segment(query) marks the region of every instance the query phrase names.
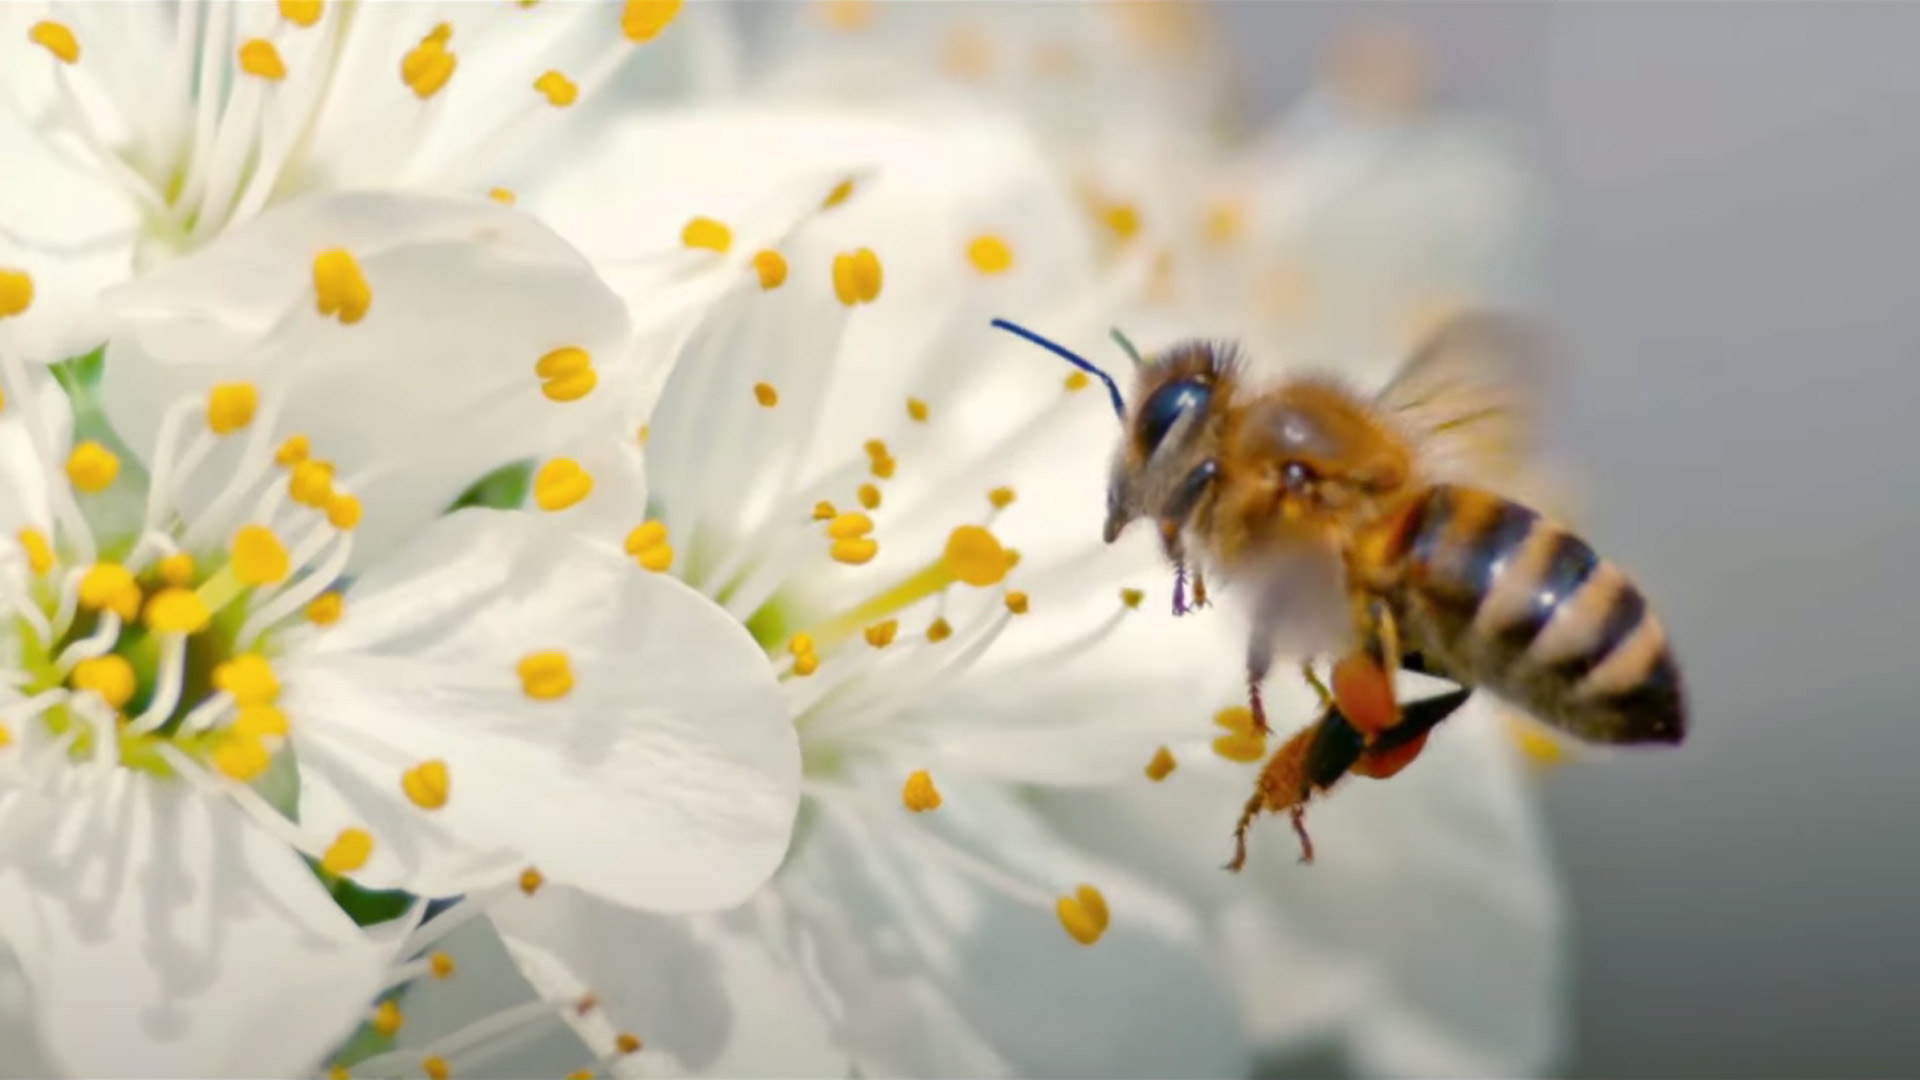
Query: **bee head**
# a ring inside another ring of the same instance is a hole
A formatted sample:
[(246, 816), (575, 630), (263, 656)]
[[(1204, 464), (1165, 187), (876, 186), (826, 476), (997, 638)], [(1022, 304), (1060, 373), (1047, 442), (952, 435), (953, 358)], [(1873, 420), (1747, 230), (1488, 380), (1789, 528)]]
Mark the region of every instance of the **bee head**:
[(1219, 419), (1229, 391), (1225, 378), (1232, 360), (1229, 351), (1204, 343), (1187, 343), (1173, 347), (1143, 366), (1138, 379), (1135, 410), (1130, 414), (1110, 474), (1104, 539), (1111, 544), (1135, 518), (1145, 517), (1160, 521), (1183, 522), (1192, 514), (1203, 491), (1195, 487), (1197, 477), (1210, 479), (1220, 435)]

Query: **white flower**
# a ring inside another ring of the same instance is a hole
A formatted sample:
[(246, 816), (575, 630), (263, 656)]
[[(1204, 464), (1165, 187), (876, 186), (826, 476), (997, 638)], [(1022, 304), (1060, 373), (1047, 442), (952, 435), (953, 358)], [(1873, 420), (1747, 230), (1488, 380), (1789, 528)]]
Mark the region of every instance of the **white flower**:
[[(630, 335), (624, 308), (576, 253), (531, 219), (487, 201), (351, 194), (290, 203), (111, 295), (100, 412), (70, 413), (51, 379), (0, 336), (1, 601), (10, 616), (0, 642), (0, 938), (21, 965), (42, 1045), (62, 1068), (82, 1075), (279, 1075), (309, 1069), (364, 1016), (412, 919), (360, 930), (326, 893), (335, 880), (432, 897), (511, 887), (527, 868), (609, 903), (676, 913), (737, 904), (769, 875), (785, 850), (797, 802), (797, 747), (774, 683), (749, 635), (689, 589), (571, 537), (534, 513), (445, 509), (469, 483), (604, 415)], [(0, 314), (29, 309), (32, 277), (0, 272)], [(539, 504), (563, 497), (578, 479), (541, 470), (533, 482)]]
[(701, 591), (766, 649), (743, 679), (775, 671), (803, 752), (805, 799), (793, 849), (769, 886), (736, 911), (688, 918), (635, 917), (574, 889), (548, 887), (486, 908), (531, 996), (454, 1031), (434, 1024), (439, 985), (426, 982), (409, 995), (401, 1048), (353, 1066), (352, 1075), (394, 1075), (442, 1065), (454, 1074), (507, 1068), (489, 1057), (564, 1020), (588, 1048), (566, 1065), (629, 1074), (792, 1075), (1243, 1075), (1249, 1067), (1233, 1006), (1188, 912), (1117, 863), (1087, 856), (1038, 819), (1020, 796), (1023, 785), (1103, 785), (1134, 776), (1155, 747), (1195, 719), (1180, 708), (1191, 687), (1176, 675), (1086, 684), (1087, 658), (1151, 620), (1118, 585), (1136, 550), (1108, 555), (1091, 532), (1062, 537), (1051, 519), (1063, 500), (1099, 504), (1097, 489), (1056, 489), (1050, 454), (1102, 467), (1084, 448), (1112, 429), (1104, 398), (1030, 347), (988, 327), (991, 316), (1030, 317), (1083, 344), (1105, 332), (1088, 239), (1030, 138), (1003, 124), (941, 114), (914, 123), (860, 122), (878, 173), (752, 268), (702, 321), (672, 370), (646, 431), (648, 519), (597, 514), (593, 496), (569, 512), (613, 550)]

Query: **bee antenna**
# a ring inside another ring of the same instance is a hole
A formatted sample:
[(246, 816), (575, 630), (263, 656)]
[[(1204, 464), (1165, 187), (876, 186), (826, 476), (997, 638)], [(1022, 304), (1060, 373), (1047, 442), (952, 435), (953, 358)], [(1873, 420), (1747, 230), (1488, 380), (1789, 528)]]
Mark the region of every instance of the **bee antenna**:
[(1136, 367), (1144, 366), (1145, 362), (1141, 354), (1132, 342), (1118, 327), (1109, 329), (1112, 338), (1132, 361)]
[(1004, 319), (996, 318), (990, 323), (993, 327), (1004, 330), (1053, 353), (1078, 368), (1100, 379), (1108, 389), (1115, 413), (1124, 421), (1125, 417), (1125, 407), (1121, 392), (1114, 379), (1099, 367), (1062, 346), (1025, 328)]

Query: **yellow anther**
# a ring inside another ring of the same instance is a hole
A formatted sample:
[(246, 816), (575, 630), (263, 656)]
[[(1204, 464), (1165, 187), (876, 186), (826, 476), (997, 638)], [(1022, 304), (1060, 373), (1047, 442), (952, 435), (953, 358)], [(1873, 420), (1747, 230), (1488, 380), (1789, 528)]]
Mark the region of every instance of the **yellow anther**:
[(336, 1064), (330, 1067), (328, 1071), (329, 1080), (351, 1080), (352, 1075), (348, 1066)]
[(408, 800), (421, 809), (434, 810), (444, 807), (449, 798), (450, 776), (445, 761), (434, 759), (423, 762), (404, 772), (401, 778), (401, 790)]
[(144, 620), (149, 629), (158, 634), (194, 634), (205, 628), (211, 619), (211, 611), (197, 593), (183, 588), (172, 587), (160, 590), (146, 602)]
[(803, 632), (794, 634), (788, 641), (788, 652), (795, 657), (814, 653), (816, 647), (813, 638), (808, 634)]
[(953, 629), (950, 623), (943, 617), (938, 617), (930, 624), (926, 632), (926, 638), (931, 643), (939, 643), (951, 637)]
[(1162, 781), (1176, 769), (1177, 763), (1170, 750), (1166, 746), (1159, 747), (1143, 771), (1150, 781), (1158, 782)]
[(118, 474), (120, 464), (117, 456), (98, 443), (90, 440), (81, 443), (72, 449), (65, 466), (66, 475), (74, 487), (86, 493), (97, 493), (104, 490), (112, 484)]
[(819, 657), (812, 653), (809, 653), (795, 657), (792, 667), (792, 673), (798, 677), (809, 677), (817, 671), (819, 664)]
[(878, 458), (890, 456), (890, 450), (884, 441), (876, 438), (867, 440), (863, 445), (864, 452), (871, 458)]
[(621, 24), (622, 33), (630, 42), (641, 43), (651, 40), (671, 23), (680, 10), (682, 0), (627, 0), (622, 13)]
[(907, 810), (917, 813), (936, 809), (942, 804), (942, 799), (927, 770), (916, 770), (907, 777), (902, 789), (902, 801)]
[(929, 407), (925, 401), (917, 398), (909, 397), (906, 402), (906, 408), (909, 418), (916, 423), (924, 423), (928, 421), (930, 414)]
[(753, 257), (752, 265), (758, 276), (761, 287), (765, 290), (777, 288), (785, 282), (788, 274), (788, 266), (786, 260), (779, 252), (770, 249), (760, 251)]
[(444, 1057), (437, 1055), (430, 1055), (422, 1059), (422, 1070), (428, 1080), (448, 1080), (450, 1074), (448, 1065)]
[(595, 1080), (596, 1075), (592, 1070), (586, 1069), (582, 1069), (566, 1074), (566, 1080)]
[(232, 567), (236, 577), (244, 586), (257, 586), (275, 584), (285, 580), (291, 571), (290, 555), (284, 545), (270, 529), (259, 525), (246, 525), (235, 532), (231, 545)]
[(639, 1052), (643, 1046), (643, 1041), (637, 1036), (626, 1032), (622, 1032), (617, 1035), (615, 1042), (616, 1049), (623, 1055), (631, 1055)]
[(812, 519), (816, 521), (829, 521), (835, 518), (839, 512), (831, 502), (823, 500), (816, 503), (811, 512)]
[(392, 1038), (404, 1024), (404, 1018), (396, 1003), (391, 1000), (385, 1000), (378, 1005), (369, 1023), (377, 1033), (384, 1037)]
[(131, 700), (137, 685), (136, 674), (130, 662), (120, 655), (110, 653), (80, 661), (75, 666), (68, 681), (75, 691), (91, 691), (97, 694), (112, 708), (119, 709)]
[(1083, 884), (1077, 887), (1074, 894), (1059, 897), (1056, 904), (1056, 912), (1063, 929), (1076, 941), (1084, 945), (1091, 945), (1098, 941), (1107, 927), (1110, 915), (1103, 895), (1094, 886)]
[(597, 386), (597, 376), (589, 353), (577, 347), (567, 346), (547, 352), (536, 362), (535, 373), (543, 381), (542, 392), (550, 400), (561, 403), (576, 401), (588, 395)]
[(838, 30), (849, 31), (864, 27), (871, 21), (873, 14), (873, 0), (820, 0), (821, 10), (828, 24)]
[(536, 473), (533, 484), (534, 503), (544, 511), (555, 512), (567, 509), (578, 504), (590, 494), (594, 479), (572, 458), (560, 457), (544, 463)]
[(1014, 489), (1008, 486), (1001, 486), (988, 490), (987, 498), (991, 506), (996, 510), (1001, 510), (1012, 504), (1016, 498), (1016, 493)]
[(875, 478), (883, 480), (892, 479), (897, 467), (897, 460), (890, 456), (882, 456), (871, 459), (870, 464), (870, 471)]
[(671, 568), (674, 556), (674, 549), (670, 544), (660, 543), (651, 546), (640, 552), (636, 557), (638, 563), (642, 568), (652, 572), (665, 572)]
[(492, 200), (507, 206), (513, 206), (517, 200), (515, 193), (507, 188), (495, 186), (490, 188), (486, 195)]
[(132, 572), (119, 564), (103, 562), (90, 567), (82, 577), (77, 595), (82, 607), (91, 610), (111, 610), (125, 620), (132, 620), (139, 612), (142, 594)]
[(36, 576), (46, 574), (54, 566), (54, 555), (50, 544), (44, 532), (34, 527), (24, 527), (17, 532), (16, 538), (27, 560), (29, 570)]
[(13, 742), (11, 731), (4, 724), (0, 724), (0, 748), (4, 748)]
[(214, 688), (227, 693), (240, 706), (269, 703), (277, 699), (280, 686), (269, 662), (258, 653), (244, 653), (215, 666), (211, 675), (211, 683)]
[(1016, 615), (1025, 615), (1030, 609), (1030, 602), (1026, 593), (1018, 590), (1008, 592), (1004, 599), (1005, 606), (1010, 613)]
[(682, 244), (687, 248), (708, 250), (719, 253), (725, 253), (730, 249), (732, 238), (729, 227), (711, 217), (695, 216), (684, 225), (681, 235)]
[(12, 317), (23, 313), (31, 307), (35, 292), (33, 278), (25, 271), (0, 268), (0, 318)]
[(323, 7), (323, 0), (278, 0), (278, 13), (287, 21), (304, 28), (309, 28), (315, 25), (321, 16)]
[(277, 48), (269, 40), (254, 38), (243, 42), (236, 53), (239, 69), (246, 74), (274, 81), (282, 79), (286, 76), (286, 68)]
[(518, 888), (527, 896), (534, 896), (544, 884), (544, 877), (536, 868), (530, 867), (522, 871), (518, 881)]
[(943, 562), (947, 570), (957, 581), (973, 586), (982, 587), (1000, 583), (1009, 568), (1005, 549), (988, 529), (975, 525), (964, 525), (955, 528), (950, 534), (943, 555)]
[(1508, 724), (1510, 737), (1523, 756), (1537, 768), (1550, 769), (1567, 763), (1571, 758), (1564, 744), (1535, 723), (1522, 719), (1511, 719)]
[(664, 523), (656, 520), (648, 520), (634, 527), (627, 535), (624, 542), (624, 549), (629, 556), (637, 556), (649, 548), (668, 541), (668, 528)]
[(306, 435), (296, 434), (285, 439), (275, 453), (275, 464), (285, 468), (290, 468), (307, 460), (310, 453), (310, 441)]
[(984, 34), (972, 27), (960, 26), (951, 29), (942, 45), (941, 54), (942, 69), (949, 75), (960, 79), (977, 80), (989, 74), (993, 61), (991, 42)]
[(1254, 728), (1251, 710), (1242, 704), (1225, 708), (1216, 713), (1213, 722), (1227, 733), (1213, 739), (1212, 747), (1219, 756), (1238, 763), (1256, 762), (1265, 757), (1267, 737)]
[[(350, 873), (363, 867), (372, 853), (373, 843), (371, 835), (364, 829), (349, 827), (341, 831), (323, 854), (320, 868), (327, 873), (335, 875)], [(376, 1013), (375, 1026), (383, 1035), (390, 1035), (399, 1028), (401, 1020), (397, 1007), (392, 1010), (391, 1031), (382, 1026), (381, 1017), (393, 1002), (382, 1002), (381, 1011)]]
[(844, 203), (854, 193), (856, 185), (852, 177), (839, 182), (822, 201), (822, 209), (829, 209)]
[(64, 24), (50, 20), (44, 20), (34, 24), (29, 30), (28, 37), (31, 42), (41, 46), (63, 63), (76, 64), (80, 54), (79, 45), (72, 31)]
[(1245, 212), (1237, 202), (1223, 200), (1214, 204), (1207, 209), (1202, 226), (1203, 237), (1209, 242), (1216, 245), (1225, 245), (1237, 239), (1245, 230)]
[(898, 631), (898, 621), (894, 619), (888, 619), (868, 626), (864, 630), (864, 638), (870, 646), (876, 648), (883, 648), (890, 644), (894, 641)]
[(216, 771), (233, 780), (243, 783), (251, 782), (271, 765), (271, 756), (260, 739), (235, 733), (230, 733), (220, 739), (211, 756), (211, 763)]
[(236, 733), (257, 738), (280, 737), (287, 735), (290, 728), (288, 719), (283, 711), (270, 704), (245, 704), (239, 709), (231, 729)]
[(343, 493), (337, 493), (327, 502), (326, 515), (330, 525), (341, 531), (349, 531), (356, 527), (362, 517), (362, 505), (355, 496)]
[(343, 612), (344, 602), (340, 592), (323, 592), (306, 606), (305, 617), (314, 625), (327, 626), (337, 622)]
[(443, 980), (451, 977), (455, 970), (455, 963), (452, 957), (447, 953), (437, 951), (429, 955), (429, 966), (430, 972), (434, 978)]
[(1005, 550), (1007, 571), (1010, 571), (1017, 566), (1021, 560), (1020, 552), (1016, 549), (1009, 548)]
[(849, 565), (861, 565), (870, 561), (877, 555), (879, 548), (877, 541), (865, 538), (834, 541), (830, 548), (830, 555), (835, 561)]
[(1065, 376), (1063, 384), (1067, 392), (1077, 392), (1083, 390), (1090, 385), (1090, 378), (1085, 372), (1075, 371)]
[(650, 438), (650, 425), (646, 424), (642, 424), (637, 428), (635, 437), (637, 444), (644, 448), (648, 443)]
[(836, 296), (843, 304), (850, 306), (874, 301), (880, 293), (883, 282), (882, 267), (875, 253), (865, 247), (852, 252), (836, 255), (832, 267), (832, 279)]
[(312, 268), (317, 310), (324, 317), (335, 317), (344, 325), (356, 324), (365, 316), (371, 301), (370, 289), (354, 256), (344, 250), (332, 249), (321, 253), (314, 258)]
[(442, 23), (403, 56), (401, 67), (402, 81), (422, 100), (429, 99), (441, 90), (450, 79), (457, 66), (457, 57), (446, 48), (446, 42), (451, 32), (450, 25)]
[(533, 84), (534, 89), (545, 96), (550, 105), (563, 108), (572, 105), (578, 98), (578, 87), (563, 74), (556, 70), (548, 70), (538, 77)]
[(1120, 599), (1124, 606), (1130, 609), (1137, 609), (1144, 600), (1144, 592), (1136, 588), (1122, 588), (1119, 593)]
[(841, 514), (835, 517), (827, 526), (827, 535), (833, 540), (849, 540), (864, 537), (873, 530), (873, 521), (864, 513), (856, 511)]
[(196, 565), (192, 556), (184, 551), (161, 558), (156, 565), (157, 575), (164, 584), (175, 586), (187, 586), (193, 583), (196, 573)]
[(864, 483), (859, 486), (856, 493), (858, 501), (864, 509), (871, 510), (878, 509), (882, 502), (882, 495), (878, 487), (871, 483)]
[(977, 272), (991, 277), (1005, 272), (1013, 266), (1013, 253), (1005, 241), (996, 236), (990, 234), (977, 237), (968, 246), (966, 254), (969, 261)]
[(1101, 216), (1103, 224), (1120, 240), (1124, 242), (1134, 237), (1139, 232), (1141, 223), (1138, 209), (1131, 204), (1122, 202), (1107, 205), (1103, 210)]
[(756, 400), (762, 407), (771, 408), (778, 404), (778, 392), (771, 384), (764, 382), (757, 382), (752, 389)]
[(519, 661), (516, 669), (525, 695), (535, 700), (546, 701), (557, 700), (566, 696), (573, 689), (574, 679), (567, 653), (559, 650), (544, 650), (528, 654)]
[(443, 21), (436, 24), (428, 34), (423, 37), (423, 41), (432, 42), (443, 46), (449, 42), (453, 32), (453, 26), (448, 22)]

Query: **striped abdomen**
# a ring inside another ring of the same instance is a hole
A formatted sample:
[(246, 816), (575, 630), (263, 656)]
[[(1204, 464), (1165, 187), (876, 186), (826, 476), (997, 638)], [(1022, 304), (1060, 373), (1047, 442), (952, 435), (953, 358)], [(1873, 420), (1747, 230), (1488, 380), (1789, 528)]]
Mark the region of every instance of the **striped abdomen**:
[(1589, 741), (1608, 743), (1680, 742), (1685, 732), (1685, 707), (1680, 675), (1663, 629), (1632, 582), (1581, 540), (1523, 506), (1484, 491), (1444, 484), (1428, 491), (1405, 517), (1394, 546), (1401, 554), (1401, 585), (1392, 598), (1408, 648), (1418, 649), (1465, 684), (1484, 687), (1556, 727)]

